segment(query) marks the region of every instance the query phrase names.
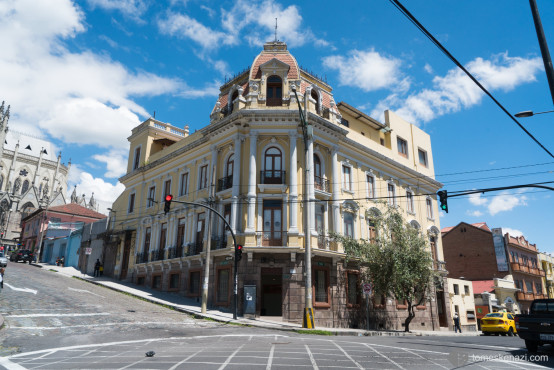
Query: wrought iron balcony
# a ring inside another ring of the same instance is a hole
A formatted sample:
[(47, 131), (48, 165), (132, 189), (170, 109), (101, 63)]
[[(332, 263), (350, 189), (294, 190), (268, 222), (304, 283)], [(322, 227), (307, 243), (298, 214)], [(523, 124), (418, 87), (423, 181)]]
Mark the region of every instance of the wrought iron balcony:
[(197, 241), (194, 243), (189, 243), (188, 247), (187, 256), (195, 255), (200, 254), (203, 250), (203, 240), (199, 240), (201, 241)]
[(329, 180), (323, 178), (319, 176), (315, 176), (314, 179), (314, 186), (315, 190), (317, 190), (329, 193), (330, 191), (330, 184)]
[(260, 183), (263, 184), (285, 184), (285, 181), (286, 171), (278, 170), (268, 170), (264, 171), (260, 171)]
[(218, 179), (217, 192), (222, 191), (231, 188), (233, 185), (233, 175)]
[(141, 252), (136, 255), (136, 259), (135, 262), (136, 264), (143, 263), (147, 263), (148, 261), (148, 252)]
[(287, 242), (288, 238), (287, 232), (283, 231), (256, 231), (257, 241), (257, 245), (266, 246), (287, 246)]
[[(160, 258), (161, 252), (160, 254), (160, 250), (152, 250), (150, 253), (150, 261), (156, 261), (161, 260), (164, 258)], [(161, 250), (162, 252), (164, 251), (162, 250)]]
[(210, 249), (213, 250), (223, 249), (227, 247), (227, 237), (225, 236), (213, 236), (211, 240), (211, 245)]
[(167, 249), (168, 253), (168, 254), (167, 258), (170, 259), (174, 258), (178, 258), (182, 257), (182, 247), (172, 247)]

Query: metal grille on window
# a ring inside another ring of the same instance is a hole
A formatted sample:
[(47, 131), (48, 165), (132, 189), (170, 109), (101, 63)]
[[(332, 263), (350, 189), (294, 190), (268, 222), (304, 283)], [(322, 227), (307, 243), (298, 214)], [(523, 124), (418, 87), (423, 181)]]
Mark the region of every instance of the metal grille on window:
[(219, 302), (225, 302), (228, 300), (229, 294), (229, 269), (223, 269), (225, 270), (219, 270), (218, 273), (217, 301)]
[(326, 275), (325, 271), (321, 270), (316, 270), (315, 279), (315, 289), (316, 287), (315, 298), (316, 302), (326, 302), (328, 301), (327, 296), (326, 279)]

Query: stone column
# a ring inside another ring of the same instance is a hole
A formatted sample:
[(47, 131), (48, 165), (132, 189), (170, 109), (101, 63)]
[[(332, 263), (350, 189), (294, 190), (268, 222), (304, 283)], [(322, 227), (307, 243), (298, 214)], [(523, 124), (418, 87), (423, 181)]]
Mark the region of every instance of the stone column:
[(256, 171), (257, 173), (256, 164), (257, 140), (258, 133), (254, 131), (250, 131), (250, 156), (249, 165), (248, 188), (248, 195), (247, 226), (245, 230), (245, 234), (254, 234), (256, 230), (254, 222), (255, 220), (256, 192)]
[(340, 227), (340, 189), (342, 180), (340, 176), (340, 172), (338, 158), (338, 146), (334, 146), (331, 153), (332, 155), (332, 189), (332, 201), (333, 231), (339, 233), (341, 232)]
[(290, 202), (289, 206), (290, 216), (290, 226), (287, 234), (299, 234), (298, 225), (298, 192), (297, 159), (297, 131), (289, 131), (290, 151)]
[(237, 230), (238, 220), (237, 221), (238, 213), (238, 202), (240, 194), (240, 185), (241, 163), (242, 136), (238, 133), (234, 142), (234, 156), (233, 179), (232, 198), (231, 211), (230, 224), (233, 231), (236, 235)]

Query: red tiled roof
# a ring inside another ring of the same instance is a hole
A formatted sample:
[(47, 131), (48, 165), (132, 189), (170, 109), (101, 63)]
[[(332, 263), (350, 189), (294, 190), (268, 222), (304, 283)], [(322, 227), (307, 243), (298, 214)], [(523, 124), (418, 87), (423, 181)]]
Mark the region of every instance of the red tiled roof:
[(473, 289), (474, 294), (480, 294), (484, 292), (494, 292), (494, 281), (492, 280), (480, 280), (478, 281), (472, 281)]
[[(491, 232), (491, 231), (486, 222), (478, 222), (480, 223), (475, 223), (469, 225), (476, 227), (477, 228), (478, 228)], [(450, 231), (454, 228), (458, 226), (459, 224), (455, 226), (453, 226), (445, 227), (441, 229), (441, 233), (446, 233)]]
[(100, 219), (106, 218), (107, 216), (98, 212), (89, 209), (79, 205), (75, 203), (70, 203), (68, 204), (52, 207), (47, 210), (50, 212), (59, 212), (76, 215), (86, 217)]
[(289, 79), (299, 79), (299, 73), (296, 61), (293, 56), (287, 53), (287, 54), (276, 53), (276, 54), (262, 52), (255, 60), (250, 73), (250, 79), (260, 79), (261, 77), (260, 66), (274, 58), (290, 66), (287, 77)]

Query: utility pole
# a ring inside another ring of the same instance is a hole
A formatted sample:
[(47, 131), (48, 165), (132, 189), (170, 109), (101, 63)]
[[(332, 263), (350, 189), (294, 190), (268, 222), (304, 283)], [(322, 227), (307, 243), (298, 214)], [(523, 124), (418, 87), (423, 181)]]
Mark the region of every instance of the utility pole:
[[(208, 226), (207, 231), (208, 237), (206, 245), (206, 259), (204, 273), (204, 279), (203, 281), (202, 292), (201, 313), (206, 313), (207, 307), (208, 294), (209, 286), (210, 262), (211, 254), (211, 246), (212, 224), (213, 223), (211, 210), (209, 210), (208, 215)], [(210, 188), (209, 203), (210, 207), (214, 207), (215, 193), (215, 184), (216, 164), (214, 163), (212, 172), (211, 189)]]
[(305, 157), (304, 184), (305, 185), (303, 198), (304, 202), (305, 226), (305, 262), (305, 308), (303, 320), (303, 327), (311, 329), (314, 328), (314, 321), (312, 297), (312, 279), (311, 256), (311, 246), (310, 213), (311, 207), (308, 197), (309, 197), (309, 181), (312, 181), (311, 170), (309, 154), (309, 148), (313, 135), (313, 127), (307, 125), (298, 97), (295, 84), (291, 84), (291, 88), (294, 93), (298, 105), (302, 128), (304, 141)]
[(536, 0), (529, 0), (534, 22), (537, 35), (541, 52), (549, 86), (553, 102), (554, 104), (554, 70), (552, 62), (543, 29), (542, 24), (538, 10)]

